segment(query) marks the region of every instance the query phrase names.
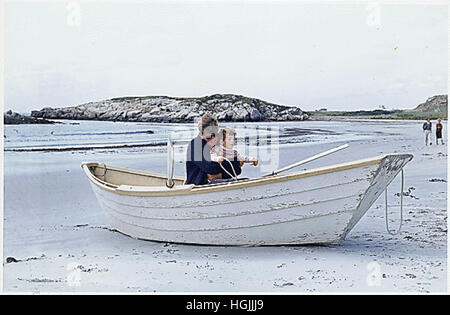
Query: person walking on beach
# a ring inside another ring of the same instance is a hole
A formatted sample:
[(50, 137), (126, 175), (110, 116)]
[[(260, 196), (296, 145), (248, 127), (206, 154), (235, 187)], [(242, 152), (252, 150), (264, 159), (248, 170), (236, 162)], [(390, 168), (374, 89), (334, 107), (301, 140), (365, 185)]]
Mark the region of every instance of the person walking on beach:
[(441, 121), (442, 120), (438, 119), (438, 123), (436, 125), (436, 145), (438, 145), (438, 141), (440, 138), (442, 145), (444, 145), (444, 143), (442, 138), (442, 134), (443, 124), (442, 126)]
[(423, 125), (423, 130), (425, 134), (425, 145), (427, 146), (429, 142), (431, 146), (432, 145), (431, 134), (432, 126), (432, 122), (431, 124), (430, 119), (427, 119), (425, 123)]

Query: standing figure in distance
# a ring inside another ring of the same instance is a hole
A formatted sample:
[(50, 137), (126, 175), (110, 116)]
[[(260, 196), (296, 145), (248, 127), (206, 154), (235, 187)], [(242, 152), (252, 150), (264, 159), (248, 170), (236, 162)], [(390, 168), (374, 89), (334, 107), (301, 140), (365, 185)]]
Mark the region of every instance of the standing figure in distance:
[(442, 145), (444, 145), (444, 143), (442, 138), (442, 134), (443, 124), (442, 126), (441, 121), (442, 120), (438, 119), (438, 123), (436, 125), (436, 145), (438, 145), (438, 141), (440, 138)]
[(423, 130), (425, 134), (425, 145), (428, 145), (428, 141), (432, 146), (431, 134), (432, 126), (432, 122), (431, 124), (430, 119), (427, 119), (425, 123), (423, 125)]

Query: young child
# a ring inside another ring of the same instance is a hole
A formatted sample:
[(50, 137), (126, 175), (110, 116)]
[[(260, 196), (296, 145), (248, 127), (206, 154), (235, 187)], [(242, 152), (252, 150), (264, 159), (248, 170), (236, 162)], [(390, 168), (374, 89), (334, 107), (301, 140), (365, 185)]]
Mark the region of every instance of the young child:
[(234, 129), (230, 128), (220, 128), (218, 137), (219, 143), (214, 146), (211, 150), (211, 159), (218, 159), (221, 157), (225, 157), (231, 161), (236, 160), (240, 161), (244, 163), (251, 163), (255, 166), (259, 165), (258, 164), (258, 160), (255, 158), (241, 156), (237, 151), (233, 149), (236, 139), (236, 133)]

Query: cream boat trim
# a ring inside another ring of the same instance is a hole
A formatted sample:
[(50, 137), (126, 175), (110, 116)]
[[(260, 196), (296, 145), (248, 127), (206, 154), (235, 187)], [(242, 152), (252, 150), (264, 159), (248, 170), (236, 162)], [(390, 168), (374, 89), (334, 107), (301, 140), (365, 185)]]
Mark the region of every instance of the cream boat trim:
[[(96, 163), (83, 162), (81, 166), (87, 176), (92, 183), (104, 190), (121, 195), (140, 196), (173, 196), (214, 192), (238, 189), (269, 184), (314, 176), (377, 164), (379, 164), (388, 154), (374, 157), (345, 163), (322, 167), (304, 171), (300, 171), (287, 174), (270, 176), (225, 183), (206, 185), (176, 185), (172, 188), (168, 188), (164, 186), (145, 186), (117, 185), (103, 181), (93, 174), (91, 170), (94, 167), (104, 167), (104, 164)], [(139, 171), (113, 166), (106, 166), (108, 171), (113, 171), (136, 175), (153, 177), (166, 180), (167, 176), (160, 174), (143, 171)], [(174, 180), (179, 183), (184, 182), (184, 178), (180, 177), (174, 177)]]

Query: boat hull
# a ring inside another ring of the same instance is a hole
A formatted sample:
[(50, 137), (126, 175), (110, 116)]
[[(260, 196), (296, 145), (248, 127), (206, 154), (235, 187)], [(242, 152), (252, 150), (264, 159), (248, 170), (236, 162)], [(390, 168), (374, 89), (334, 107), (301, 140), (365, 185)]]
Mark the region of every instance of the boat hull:
[(159, 193), (137, 188), (119, 186), (115, 188), (105, 187), (90, 176), (90, 182), (101, 207), (106, 211), (112, 228), (132, 237), (141, 239), (168, 242), (193, 244), (250, 246), (267, 245), (288, 245), (328, 243), (340, 243), (404, 166), (413, 157), (409, 155), (389, 155), (387, 156), (281, 176), (235, 184), (225, 184), (212, 187), (195, 187), (181, 192), (176, 190)]

